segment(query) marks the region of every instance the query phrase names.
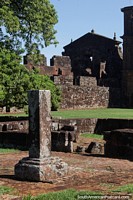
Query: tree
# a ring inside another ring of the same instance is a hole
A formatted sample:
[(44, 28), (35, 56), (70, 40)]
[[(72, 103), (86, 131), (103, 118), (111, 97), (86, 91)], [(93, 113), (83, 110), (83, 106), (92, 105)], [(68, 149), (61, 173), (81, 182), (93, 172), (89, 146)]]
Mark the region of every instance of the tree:
[(13, 43), (8, 36), (4, 37), (3, 36), (2, 32), (0, 32), (0, 85), (0, 107), (6, 106), (8, 112), (11, 109), (9, 108), (15, 106), (18, 108), (23, 108), (28, 103), (27, 100), (27, 91), (33, 89), (47, 89), (51, 91), (52, 101), (52, 109), (56, 110), (58, 107), (58, 103), (60, 99), (60, 92), (59, 90), (50, 79), (48, 76), (40, 75), (38, 70), (35, 69), (31, 71), (30, 71), (23, 65), (19, 63), (21, 63), (21, 59), (20, 52), (21, 54), (22, 50), (20, 47), (19, 43), (15, 43), (16, 49), (13, 48)]
[(56, 37), (55, 39), (56, 29), (55, 31), (54, 26), (58, 21), (58, 17), (53, 5), (51, 4), (49, 0), (17, 0), (1, 0), (0, 3), (0, 26), (2, 30), (5, 35), (9, 35), (13, 42), (14, 41), (23, 41), (28, 52), (28, 53), (32, 51), (32, 45), (35, 44), (39, 47), (49, 46), (51, 44), (57, 44)]
[(26, 67), (21, 64), (20, 63), (20, 58), (16, 53), (12, 52), (8, 49), (2, 48), (0, 48), (0, 84), (1, 88), (0, 97), (0, 106), (6, 106), (7, 111), (9, 111), (11, 106), (12, 107), (15, 106), (19, 108), (26, 104), (27, 104), (27, 96), (26, 92), (28, 88), (29, 80), (29, 72), (26, 68)]
[(0, 107), (6, 106), (6, 110), (10, 112), (10, 108), (14, 106), (18, 108), (22, 108), (26, 105), (28, 104), (27, 93), (28, 90), (41, 89), (46, 89), (51, 91), (51, 94), (52, 110), (57, 110), (58, 106), (59, 106), (60, 96), (60, 91), (54, 84), (50, 79), (48, 76), (40, 75), (38, 71), (35, 70), (29, 71), (24, 65), (20, 64), (20, 56), (16, 55), (15, 53), (8, 49), (2, 48), (0, 48)]
[(35, 69), (30, 72), (30, 82), (29, 80), (30, 86), (29, 84), (30, 89), (41, 89), (50, 90), (51, 92), (51, 102), (52, 106), (51, 108), (52, 110), (56, 110), (58, 109), (61, 96), (61, 94), (60, 89), (56, 86), (55, 85), (51, 79), (50, 81), (50, 78), (48, 76), (39, 74), (39, 72)]
[[(0, 3), (0, 106), (6, 106), (8, 110), (13, 106), (20, 108), (27, 104), (27, 91), (31, 89), (50, 89), (52, 94), (52, 108), (57, 109), (60, 96), (60, 92), (59, 91), (49, 77), (40, 75), (35, 71), (28, 71), (25, 66), (21, 64), (21, 59), (20, 54), (25, 51), (22, 48), (22, 43), (23, 43), (28, 53), (32, 55), (39, 54), (39, 47), (49, 46), (51, 44), (57, 44), (55, 36), (56, 32), (54, 26), (58, 21), (57, 14), (53, 6), (49, 0), (1, 0)], [(36, 61), (39, 56), (34, 56)]]

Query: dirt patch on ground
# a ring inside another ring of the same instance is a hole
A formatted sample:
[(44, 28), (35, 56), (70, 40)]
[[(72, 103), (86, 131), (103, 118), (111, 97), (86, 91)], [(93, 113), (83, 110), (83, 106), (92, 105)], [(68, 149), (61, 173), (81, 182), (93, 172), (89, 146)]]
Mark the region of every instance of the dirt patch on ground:
[[(121, 185), (130, 184), (128, 183), (133, 183), (133, 162), (127, 160), (108, 158), (104, 157), (104, 155), (95, 155), (84, 153), (70, 153), (56, 152), (52, 152), (52, 156), (58, 156), (63, 159), (63, 161), (67, 162), (70, 167), (69, 175), (61, 179), (57, 179), (55, 183), (51, 184), (38, 182), (34, 183), (34, 182), (19, 181), (15, 179), (14, 174), (14, 165), (21, 159), (28, 156), (28, 152), (18, 152), (20, 153), (0, 154), (0, 185), (3, 185), (15, 188), (15, 193), (13, 194), (21, 197), (29, 194), (34, 195), (67, 189), (73, 188), (79, 190), (88, 190), (104, 192), (109, 194), (115, 188)], [(12, 199), (8, 195), (0, 196), (0, 199)], [(84, 142), (86, 143), (91, 141), (89, 139), (82, 140), (82, 146)], [(14, 195), (14, 199), (21, 199), (21, 198), (16, 197)]]

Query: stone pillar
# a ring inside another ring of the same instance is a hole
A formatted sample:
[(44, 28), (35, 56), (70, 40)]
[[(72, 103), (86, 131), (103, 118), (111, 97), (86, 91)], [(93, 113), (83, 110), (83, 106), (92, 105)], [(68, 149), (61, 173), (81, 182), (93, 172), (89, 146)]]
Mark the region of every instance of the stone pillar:
[(56, 157), (51, 157), (51, 126), (50, 109), (51, 111), (50, 91), (46, 90), (35, 90), (33, 91), (29, 91), (28, 98), (29, 96), (29, 132), (31, 144), (29, 151), (29, 157), (25, 158), (24, 158), (18, 162), (15, 166), (15, 177), (18, 179), (22, 180), (35, 181), (52, 182), (58, 177), (60, 177), (66, 175), (68, 171), (68, 165), (61, 160), (60, 158)]
[(29, 129), (30, 139), (32, 143), (30, 148), (29, 151), (29, 157), (34, 158), (42, 158), (47, 157), (51, 155), (51, 129), (50, 131), (51, 125), (50, 111), (51, 109), (51, 102), (50, 91), (46, 90), (47, 91), (39, 90), (32, 90), (34, 91), (30, 91), (28, 95), (29, 97), (29, 118), (30, 122), (29, 125)]

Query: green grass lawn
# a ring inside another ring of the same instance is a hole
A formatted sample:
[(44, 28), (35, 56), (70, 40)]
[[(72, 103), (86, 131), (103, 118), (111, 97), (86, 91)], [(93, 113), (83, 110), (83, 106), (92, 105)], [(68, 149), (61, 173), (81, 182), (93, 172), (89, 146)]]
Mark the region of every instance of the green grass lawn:
[[(133, 119), (133, 109), (129, 109), (113, 108), (98, 108), (96, 109), (78, 110), (66, 110), (52, 111), (51, 113), (52, 117), (57, 118), (61, 118), (65, 119), (70, 118), (102, 118), (100, 119), (107, 118), (111, 118), (128, 119)], [(0, 114), (0, 116), (28, 116), (27, 114), (21, 113), (19, 114)]]
[(86, 133), (82, 133), (81, 136), (82, 137), (96, 139), (103, 139), (103, 135), (96, 134)]
[[(95, 199), (99, 200), (104, 198), (101, 198), (107, 195), (104, 191), (104, 193), (100, 193), (96, 191), (78, 191), (74, 189), (67, 189), (69, 190), (65, 190), (56, 192), (52, 192), (45, 194), (40, 195), (35, 197), (31, 196), (31, 195), (23, 197), (23, 200), (69, 200), (86, 199), (96, 200)], [(119, 195), (124, 193), (127, 194), (132, 194), (133, 192), (133, 184), (129, 184), (116, 188), (118, 189), (112, 191), (112, 196), (114, 193), (115, 196), (119, 198)]]
[(14, 189), (10, 187), (4, 186), (1, 185), (0, 188), (0, 195), (5, 194), (11, 194), (14, 190)]
[(97, 192), (87, 191), (77, 191), (73, 189), (67, 189), (69, 190), (65, 190), (57, 192), (51, 192), (43, 195), (35, 196), (37, 197), (28, 196), (23, 198), (23, 200), (72, 200), (83, 199), (88, 199), (83, 197), (87, 196), (90, 197), (91, 200), (92, 200), (96, 199), (96, 195), (97, 196), (97, 200), (102, 199), (100, 198), (101, 194)]
[(126, 184), (128, 185), (124, 185), (119, 187), (114, 190), (112, 191), (114, 192), (118, 192), (116, 193), (121, 192), (125, 192), (131, 194), (133, 194), (133, 184)]
[(0, 148), (0, 154), (12, 153), (16, 153), (20, 151), (16, 149), (3, 148)]
[(11, 116), (20, 117), (18, 116), (23, 117), (29, 116), (25, 113), (3, 113), (1, 114), (0, 112), (0, 116), (3, 116), (1, 117), (6, 116)]
[(52, 116), (56, 118), (56, 117), (59, 118), (65, 118), (63, 119), (68, 118), (114, 118), (129, 119), (133, 119), (133, 109), (127, 109), (111, 108), (100, 108), (96, 109), (82, 110), (66, 110), (56, 111), (52, 112)]

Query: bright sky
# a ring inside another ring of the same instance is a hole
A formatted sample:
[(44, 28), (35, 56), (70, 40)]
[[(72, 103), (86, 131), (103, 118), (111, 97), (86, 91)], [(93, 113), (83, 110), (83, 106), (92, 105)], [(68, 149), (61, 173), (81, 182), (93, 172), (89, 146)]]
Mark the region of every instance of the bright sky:
[(121, 12), (121, 8), (128, 6), (133, 6), (133, 0), (50, 0), (50, 1), (54, 6), (57, 12), (59, 21), (55, 28), (57, 31), (56, 37), (59, 43), (56, 48), (52, 45), (44, 49), (41, 53), (44, 53), (47, 58), (47, 63), (49, 66), (49, 61), (52, 56), (55, 55), (63, 55), (61, 54), (63, 51), (63, 47), (71, 42), (71, 38), (73, 41), (75, 40), (94, 29), (95, 33), (103, 35), (110, 38), (113, 38), (114, 34), (114, 32), (116, 32), (117, 40), (121, 40), (120, 36), (124, 35), (123, 34), (124, 26), (123, 17), (123, 13)]

